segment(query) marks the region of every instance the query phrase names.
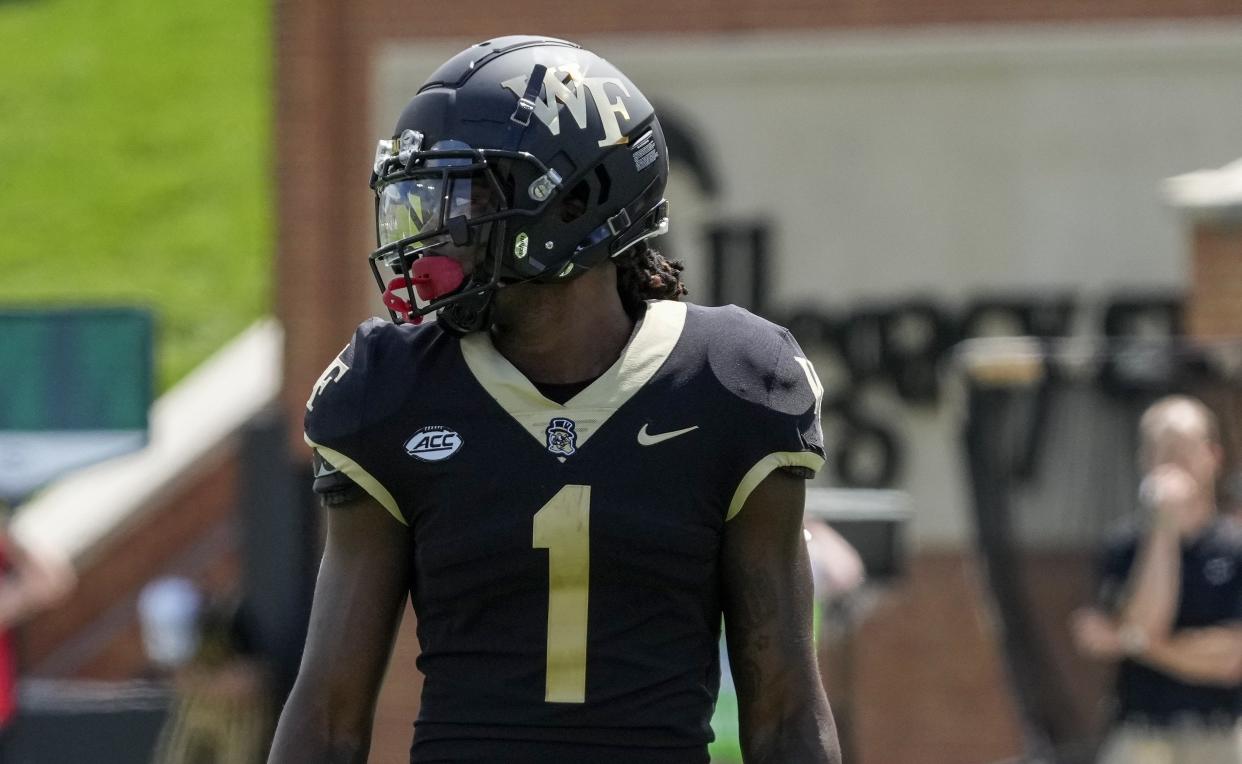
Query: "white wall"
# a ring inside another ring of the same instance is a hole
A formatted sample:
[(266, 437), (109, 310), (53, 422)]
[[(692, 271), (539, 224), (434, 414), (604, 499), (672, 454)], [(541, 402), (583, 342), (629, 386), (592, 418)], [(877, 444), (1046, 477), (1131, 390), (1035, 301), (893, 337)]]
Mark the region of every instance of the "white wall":
[[(1074, 29), (1043, 26), (922, 32), (589, 40), (583, 42), (618, 65), (657, 104), (667, 105), (699, 132), (721, 172), (724, 189), (718, 207), (707, 206), (684, 178), (674, 178), (670, 191), (676, 251), (690, 262), (692, 292), (703, 295), (700, 225), (704, 219), (767, 218), (776, 223), (774, 295), (779, 304), (821, 304), (839, 309), (861, 301), (930, 294), (952, 305), (980, 292), (1070, 288), (1088, 300), (1126, 288), (1177, 288), (1187, 276), (1184, 234), (1177, 214), (1162, 205), (1158, 184), (1168, 176), (1203, 167), (1216, 167), (1242, 154), (1242, 25), (1232, 22), (1188, 25), (1093, 25)], [(951, 405), (921, 411), (883, 400), (909, 446), (905, 486), (915, 495), (915, 535), (922, 543), (958, 543), (968, 533)], [(375, 59), (374, 131), (383, 136), (422, 78), (467, 43), (392, 45)]]

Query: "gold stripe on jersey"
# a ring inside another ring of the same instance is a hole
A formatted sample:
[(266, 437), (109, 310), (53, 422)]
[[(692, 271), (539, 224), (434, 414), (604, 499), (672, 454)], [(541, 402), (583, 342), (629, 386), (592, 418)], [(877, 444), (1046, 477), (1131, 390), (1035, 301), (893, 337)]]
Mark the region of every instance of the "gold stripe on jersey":
[(404, 525), (409, 525), (403, 517), (393, 496), (382, 484), (363, 468), (347, 456), (328, 447), (316, 443), (304, 434), (304, 439), (310, 447), (319, 451), (322, 457), (346, 475), (362, 488), (384, 507), (388, 512)]
[(735, 491), (726, 515), (726, 521), (730, 520), (740, 512), (750, 495), (759, 484), (776, 469), (784, 467), (804, 467), (816, 472), (825, 464), (824, 458), (812, 452), (774, 452), (764, 457), (746, 472)]
[(487, 332), (470, 333), (460, 343), (466, 365), (486, 392), (541, 445), (546, 445), (546, 433), (551, 417), (564, 417), (574, 420), (577, 448), (581, 448), (605, 421), (652, 378), (669, 356), (681, 335), (686, 319), (686, 304), (672, 301), (650, 301), (645, 314), (618, 360), (601, 376), (563, 405), (544, 397), (530, 381), (496, 350)]

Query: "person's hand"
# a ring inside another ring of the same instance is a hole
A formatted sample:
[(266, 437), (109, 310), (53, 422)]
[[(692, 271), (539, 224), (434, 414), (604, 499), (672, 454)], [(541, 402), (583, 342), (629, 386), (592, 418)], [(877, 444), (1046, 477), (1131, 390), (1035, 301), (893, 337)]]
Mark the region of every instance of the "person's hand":
[(1071, 617), (1071, 630), (1075, 646), (1083, 656), (1099, 660), (1115, 660), (1121, 658), (1124, 653), (1118, 629), (1106, 615), (1094, 608), (1083, 608), (1074, 612)]
[(1203, 499), (1201, 486), (1189, 472), (1175, 465), (1165, 464), (1155, 468), (1144, 478), (1140, 490), (1143, 497), (1153, 509), (1156, 521), (1177, 529), (1180, 534), (1185, 535), (1201, 525)]
[(858, 589), (865, 580), (865, 567), (857, 551), (841, 536), (826, 523), (807, 515), (804, 519), (804, 537), (806, 541), (811, 568), (816, 599), (826, 601), (844, 596)]

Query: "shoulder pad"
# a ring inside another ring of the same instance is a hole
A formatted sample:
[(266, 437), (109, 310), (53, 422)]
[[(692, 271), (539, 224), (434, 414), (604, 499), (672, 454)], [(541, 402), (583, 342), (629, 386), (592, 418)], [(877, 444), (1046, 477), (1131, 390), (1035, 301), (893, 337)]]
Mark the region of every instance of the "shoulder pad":
[(358, 326), (350, 342), (325, 369), (313, 386), (306, 403), (305, 426), (307, 436), (315, 442), (327, 444), (339, 437), (357, 432), (370, 420), (388, 413), (386, 407), (398, 405), (397, 395), (373, 395), (373, 388), (393, 372), (385, 367), (398, 357), (400, 349), (408, 347), (408, 338), (402, 336), (402, 328), (378, 318), (370, 318)]
[(818, 417), (824, 390), (812, 364), (788, 330), (736, 306), (705, 309), (705, 319), (711, 322), (708, 356), (712, 370), (718, 381), (734, 395), (781, 414), (801, 415), (813, 410)]
[(775, 469), (786, 469), (803, 478), (812, 478), (824, 463), (825, 453), (820, 416), (823, 388), (811, 363), (788, 330), (734, 306), (704, 310), (700, 315), (702, 335), (706, 337), (708, 359), (712, 373), (721, 387), (747, 404), (739, 414), (739, 424), (751, 435), (741, 441), (736, 455), (738, 472), (741, 476), (725, 516), (726, 521), (735, 517), (745, 504), (752, 490)]

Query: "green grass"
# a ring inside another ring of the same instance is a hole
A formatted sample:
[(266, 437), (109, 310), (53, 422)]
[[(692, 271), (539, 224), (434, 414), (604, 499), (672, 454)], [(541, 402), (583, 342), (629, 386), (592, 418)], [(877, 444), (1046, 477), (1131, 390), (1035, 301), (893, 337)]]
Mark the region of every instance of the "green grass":
[(738, 709), (736, 692), (733, 688), (722, 686), (712, 721), (712, 726), (715, 733), (715, 741), (708, 746), (712, 764), (741, 764), (742, 757), (737, 713)]
[(167, 387), (270, 308), (270, 264), (273, 247), (269, 133), (271, 119), (270, 10), (265, 0), (183, 0), (177, 3), (148, 0), (0, 0), (0, 263), (0, 304), (144, 304), (156, 310), (160, 326), (159, 387)]

